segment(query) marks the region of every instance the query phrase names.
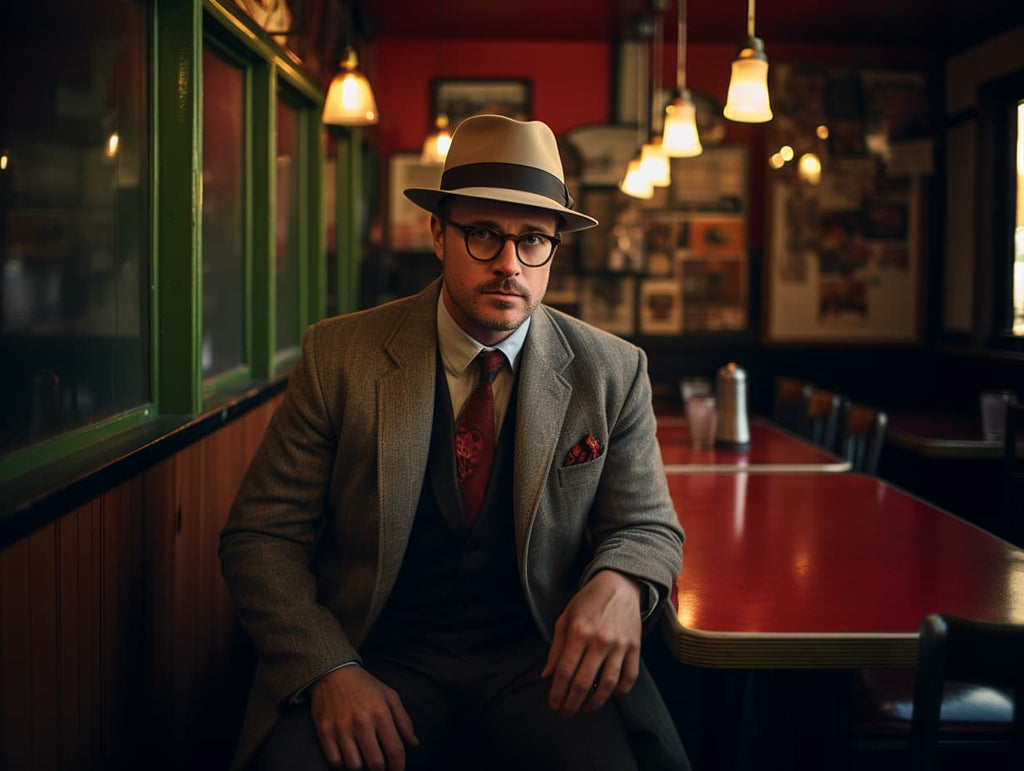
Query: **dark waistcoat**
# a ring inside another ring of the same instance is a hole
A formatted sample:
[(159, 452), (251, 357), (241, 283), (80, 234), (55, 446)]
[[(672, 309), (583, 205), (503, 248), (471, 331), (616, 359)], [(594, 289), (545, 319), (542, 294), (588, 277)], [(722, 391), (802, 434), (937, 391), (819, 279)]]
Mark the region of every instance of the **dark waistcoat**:
[(454, 653), (473, 650), (532, 630), (532, 622), (520, 582), (516, 556), (512, 502), (516, 388), (512, 394), (495, 451), (495, 458), (482, 507), (471, 529), (465, 525), (455, 473), (454, 421), (443, 367), (439, 360), (430, 455), (408, 545), (396, 584), (363, 648), (420, 642)]

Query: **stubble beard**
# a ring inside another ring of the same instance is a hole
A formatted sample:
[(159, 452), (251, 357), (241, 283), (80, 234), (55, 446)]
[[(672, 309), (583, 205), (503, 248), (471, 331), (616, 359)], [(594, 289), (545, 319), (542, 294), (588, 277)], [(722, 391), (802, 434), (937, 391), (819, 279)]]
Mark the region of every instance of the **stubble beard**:
[[(448, 279), (448, 270), (447, 239), (443, 239), (444, 260), (442, 264), (442, 277), (452, 303), (468, 320), (483, 329), (500, 332), (513, 331), (523, 324), (535, 309), (537, 304), (533, 299), (529, 288), (512, 278), (498, 279), (467, 289), (456, 285)], [(492, 296), (484, 297), (485, 292), (504, 291), (518, 294), (526, 307), (520, 318), (493, 317), (478, 309), (483, 302), (491, 303), (499, 311), (510, 311), (516, 309), (519, 301), (513, 300), (504, 300)]]

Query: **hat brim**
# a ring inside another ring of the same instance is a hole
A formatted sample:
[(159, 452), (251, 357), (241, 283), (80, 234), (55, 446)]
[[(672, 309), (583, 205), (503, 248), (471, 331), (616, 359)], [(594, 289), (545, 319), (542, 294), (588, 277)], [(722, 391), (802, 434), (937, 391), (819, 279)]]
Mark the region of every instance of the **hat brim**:
[(538, 194), (504, 188), (470, 187), (451, 191), (422, 188), (407, 188), (403, 192), (408, 199), (418, 206), (432, 213), (437, 213), (437, 207), (442, 200), (451, 197), (456, 197), (516, 204), (547, 210), (560, 216), (564, 223), (559, 232), (573, 232), (594, 227), (599, 224), (596, 219), (563, 206), (549, 198)]

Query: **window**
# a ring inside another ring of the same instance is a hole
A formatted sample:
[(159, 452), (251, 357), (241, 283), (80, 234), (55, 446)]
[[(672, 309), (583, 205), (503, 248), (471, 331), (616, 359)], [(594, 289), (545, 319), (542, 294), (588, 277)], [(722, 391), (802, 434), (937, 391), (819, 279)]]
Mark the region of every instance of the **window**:
[(302, 232), (302, 183), (305, 177), (300, 139), (302, 113), (283, 89), (279, 89), (276, 112), (277, 132), (276, 163), (276, 223), (275, 270), (276, 318), (275, 351), (280, 352), (299, 347), (301, 329), (300, 310), (300, 288), (302, 252), (301, 238)]
[(0, 29), (0, 69), (9, 76), (0, 92), (4, 105), (0, 112), (0, 360), (0, 456), (84, 427), (113, 423), (147, 410), (150, 399), (149, 299), (150, 267), (148, 3), (99, 0), (93, 3), (62, 3), (58, 14), (49, 4), (17, 3)]
[(245, 312), (246, 283), (245, 132), (245, 70), (207, 41), (203, 46), (202, 291), (202, 371), (204, 382), (242, 367), (246, 363)]
[(302, 327), (324, 315), (322, 132), (318, 111), (324, 95), (316, 81), (271, 37), (257, 31), (235, 6), (194, 0), (156, 4), (135, 0), (57, 1), (14, 4), (0, 29), (0, 97), (0, 394), (0, 511), (82, 478), (108, 459), (129, 457), (133, 449), (284, 374), (296, 359)]

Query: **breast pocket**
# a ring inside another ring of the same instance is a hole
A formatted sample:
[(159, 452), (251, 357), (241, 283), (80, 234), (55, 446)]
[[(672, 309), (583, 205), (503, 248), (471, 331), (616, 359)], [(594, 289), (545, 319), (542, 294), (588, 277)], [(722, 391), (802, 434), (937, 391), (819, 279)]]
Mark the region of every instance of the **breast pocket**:
[(558, 468), (557, 473), (559, 486), (563, 488), (579, 486), (585, 484), (597, 485), (604, 463), (604, 454), (593, 460)]

